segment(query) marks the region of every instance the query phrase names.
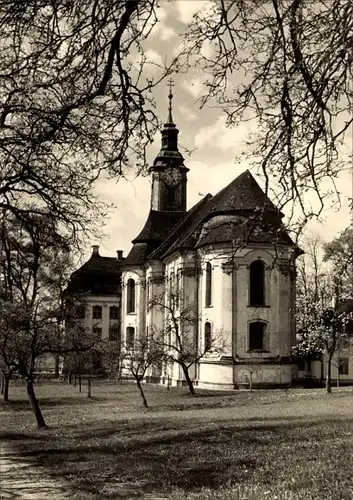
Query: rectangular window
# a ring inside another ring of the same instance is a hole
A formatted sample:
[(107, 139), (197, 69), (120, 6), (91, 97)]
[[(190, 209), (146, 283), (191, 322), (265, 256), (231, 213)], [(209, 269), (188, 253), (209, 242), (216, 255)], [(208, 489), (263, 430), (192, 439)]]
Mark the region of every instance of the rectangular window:
[(126, 332), (126, 345), (127, 349), (132, 349), (134, 346), (135, 335), (135, 331), (134, 327), (127, 327)]
[(77, 319), (84, 319), (85, 317), (85, 306), (83, 305), (78, 305), (77, 307), (76, 305), (75, 315)]
[(117, 306), (111, 306), (110, 309), (110, 313), (109, 317), (111, 320), (114, 319), (118, 319), (119, 317), (119, 310)]
[(249, 324), (249, 351), (263, 351), (265, 348), (265, 332), (266, 324), (262, 322), (258, 321)]
[(102, 319), (102, 307), (100, 306), (93, 306), (92, 311), (92, 318), (95, 319)]
[(342, 375), (348, 375), (349, 373), (349, 359), (345, 357), (346, 358), (339, 358), (339, 374)]
[(101, 339), (102, 337), (102, 328), (98, 327), (93, 327), (92, 330), (93, 336), (94, 334), (97, 338)]
[(118, 324), (113, 324), (115, 325), (111, 325), (109, 329), (109, 340), (112, 341), (116, 341), (120, 340), (120, 328)]

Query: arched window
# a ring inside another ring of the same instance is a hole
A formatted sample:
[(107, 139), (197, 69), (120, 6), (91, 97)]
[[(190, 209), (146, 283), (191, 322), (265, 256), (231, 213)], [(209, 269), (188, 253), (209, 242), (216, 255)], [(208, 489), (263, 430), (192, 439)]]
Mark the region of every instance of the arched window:
[(176, 284), (175, 291), (176, 299), (175, 304), (177, 309), (179, 308), (180, 304), (181, 286), (181, 275), (180, 271), (178, 271), (176, 277)]
[(210, 322), (206, 322), (204, 328), (204, 339), (205, 351), (207, 351), (211, 349), (212, 342), (211, 333), (211, 324)]
[(92, 318), (95, 319), (102, 319), (102, 307), (97, 305), (96, 305), (92, 307)]
[(206, 273), (205, 294), (205, 306), (208, 307), (212, 305), (212, 267), (209, 261), (206, 265)]
[(166, 197), (167, 201), (166, 206), (167, 204), (167, 210), (171, 210), (172, 211), (175, 209), (176, 205), (176, 188), (174, 187), (167, 186)]
[(264, 263), (260, 260), (256, 260), (251, 263), (250, 268), (250, 306), (265, 306), (265, 267)]
[(266, 323), (260, 321), (256, 321), (249, 324), (249, 351), (261, 351), (265, 350), (265, 339)]
[(119, 308), (116, 306), (111, 306), (110, 309), (109, 314), (110, 312), (109, 317), (111, 320), (114, 319), (119, 319)]
[(127, 282), (127, 310), (126, 308), (127, 313), (131, 313), (135, 312), (135, 282), (131, 277)]
[(134, 347), (135, 334), (135, 330), (134, 327), (127, 327), (126, 332), (126, 346), (129, 350), (130, 349)]

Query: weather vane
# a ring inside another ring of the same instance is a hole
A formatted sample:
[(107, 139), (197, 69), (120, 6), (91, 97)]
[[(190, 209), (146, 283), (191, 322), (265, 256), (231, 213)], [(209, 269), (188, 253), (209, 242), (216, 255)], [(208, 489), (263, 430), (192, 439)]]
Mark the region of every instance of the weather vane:
[(169, 96), (168, 94), (169, 102), (169, 112), (168, 121), (169, 123), (173, 123), (172, 114), (172, 102), (173, 96), (172, 89), (175, 85), (171, 77), (168, 81), (169, 89)]

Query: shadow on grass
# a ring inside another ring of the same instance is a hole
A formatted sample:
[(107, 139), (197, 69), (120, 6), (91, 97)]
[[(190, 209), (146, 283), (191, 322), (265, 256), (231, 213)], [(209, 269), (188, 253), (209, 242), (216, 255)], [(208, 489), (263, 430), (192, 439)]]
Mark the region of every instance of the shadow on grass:
[[(56, 438), (50, 433), (42, 434), (37, 442), (21, 438), (18, 434), (2, 433), (3, 439), (9, 439), (22, 457), (36, 457), (36, 463), (46, 469), (51, 476), (70, 479), (74, 489), (97, 493), (99, 499), (119, 498), (119, 491), (132, 492), (141, 496), (148, 492), (160, 493), (176, 488), (189, 492), (204, 488), (217, 489), (226, 484), (238, 484), (254, 477), (258, 481), (274, 483), (287, 475), (291, 453), (298, 461), (303, 459), (303, 449), (306, 460), (321, 457), (318, 445), (353, 427), (353, 419), (341, 418), (312, 419), (291, 417), (269, 420), (255, 418), (253, 424), (249, 418), (245, 424), (229, 421), (194, 425), (188, 422), (187, 426), (171, 422), (152, 421), (144, 422), (138, 421), (110, 422), (101, 427), (71, 426), (76, 433), (64, 439)], [(326, 457), (330, 451), (328, 444), (321, 444)], [(342, 454), (342, 461), (347, 460)]]

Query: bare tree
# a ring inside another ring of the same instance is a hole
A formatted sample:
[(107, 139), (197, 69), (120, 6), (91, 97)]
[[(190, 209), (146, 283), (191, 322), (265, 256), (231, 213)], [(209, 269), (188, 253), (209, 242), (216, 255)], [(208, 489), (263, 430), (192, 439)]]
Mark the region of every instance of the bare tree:
[[(0, 3), (0, 32), (1, 44), (0, 67), (0, 160), (2, 167), (0, 179), (0, 207), (18, 213), (29, 210), (33, 213), (51, 213), (65, 222), (66, 231), (75, 232), (94, 222), (96, 212), (105, 213), (105, 207), (93, 195), (92, 186), (101, 173), (120, 178), (134, 165), (140, 173), (145, 167), (145, 148), (152, 140), (158, 126), (151, 90), (157, 83), (154, 78), (146, 79), (144, 69), (148, 62), (142, 44), (157, 20), (155, 0), (96, 0), (23, 2), (13, 0)], [(169, 72), (169, 68), (161, 68), (161, 78)]]
[(190, 374), (190, 368), (197, 365), (198, 362), (207, 355), (213, 355), (222, 354), (226, 347), (226, 342), (221, 332), (211, 332), (207, 339), (199, 343), (198, 334), (198, 326), (200, 318), (195, 309), (195, 304), (185, 305), (182, 292), (178, 293), (170, 288), (167, 293), (156, 296), (151, 299), (148, 304), (148, 309), (156, 309), (162, 312), (164, 317), (164, 326), (163, 331), (158, 332), (157, 342), (162, 346), (164, 353), (164, 361), (168, 363), (176, 363), (181, 367), (191, 395), (196, 394)]
[(56, 223), (51, 216), (41, 216), (30, 214), (24, 214), (18, 217), (5, 215), (1, 222), (1, 244), (0, 267), (2, 286), (0, 345), (1, 364), (5, 364), (9, 371), (16, 371), (25, 382), (28, 396), (39, 428), (46, 426), (35, 392), (34, 385), (38, 360), (43, 356), (54, 355), (63, 355), (69, 352), (90, 350), (96, 341), (80, 328), (73, 328), (64, 334), (62, 319), (64, 312), (62, 294), (64, 283), (69, 271), (70, 248), (56, 230)]
[[(267, 2), (224, 0), (217, 0), (204, 5), (195, 15), (186, 32), (184, 53), (191, 67), (197, 65), (202, 68), (205, 80), (205, 93), (200, 101), (201, 107), (213, 98), (225, 113), (228, 126), (251, 121), (256, 122), (257, 131), (246, 140), (251, 161), (257, 165), (266, 183), (266, 190), (272, 187), (277, 194), (276, 203), (280, 208), (290, 205), (292, 216), (302, 215), (296, 219), (300, 229), (310, 217), (319, 215), (324, 207), (325, 197), (334, 194), (339, 199), (334, 180), (346, 165), (340, 153), (340, 145), (344, 143), (345, 134), (353, 122), (353, 59), (352, 55), (353, 33), (353, 6), (351, 0), (341, 0), (309, 2), (305, 0), (271, 0)], [(305, 203), (310, 194), (312, 203)], [(209, 50), (202, 50), (207, 45), (211, 46)]]
[(148, 370), (153, 367), (157, 368), (162, 364), (164, 356), (163, 345), (155, 333), (152, 332), (148, 335), (143, 335), (136, 339), (130, 345), (128, 341), (122, 348), (122, 359), (123, 369), (126, 370), (134, 377), (142, 399), (144, 407), (147, 408), (148, 404), (143, 389), (143, 380)]

